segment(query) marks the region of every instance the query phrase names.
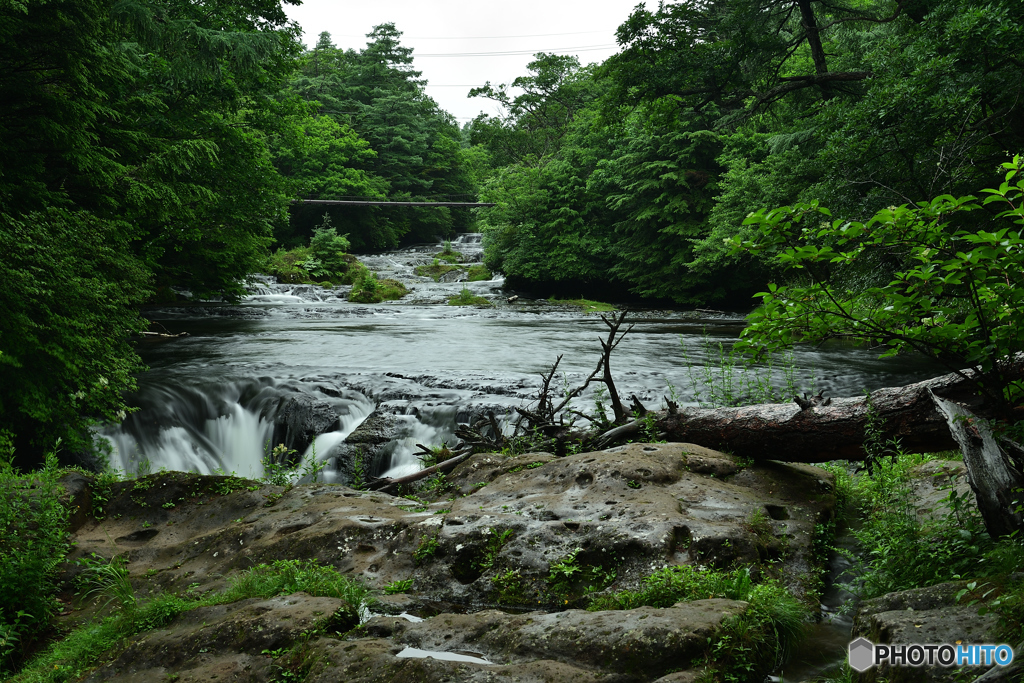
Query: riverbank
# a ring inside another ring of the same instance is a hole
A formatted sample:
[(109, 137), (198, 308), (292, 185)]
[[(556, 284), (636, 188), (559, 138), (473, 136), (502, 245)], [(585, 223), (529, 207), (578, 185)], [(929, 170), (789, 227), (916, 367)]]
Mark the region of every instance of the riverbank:
[[(137, 611), (174, 596), (197, 604), (93, 657), (86, 680), (133, 680), (142, 678), (267, 680), (281, 667), (311, 680), (410, 680), (440, 676), (455, 680), (568, 680), (689, 681), (702, 671), (749, 680), (767, 673), (787, 654), (817, 604), (821, 569), (815, 555), (815, 534), (834, 516), (833, 477), (819, 468), (776, 464), (748, 465), (721, 453), (686, 444), (634, 444), (605, 451), (557, 458), (547, 454), (476, 454), (445, 478), (435, 478), (404, 498), (321, 484), (281, 487), (243, 479), (168, 472), (106, 486), (80, 474), (69, 479), (73, 506), (89, 512), (101, 501), (102, 519), (87, 513), (73, 523), (73, 549), (61, 580), (70, 609), (60, 619), (68, 629), (105, 614), (124, 614), (125, 604), (71, 600), (70, 588), (85, 575), (74, 559), (123, 557)], [(324, 567), (371, 590), (376, 598), (360, 607), (337, 596), (311, 597), (308, 590), (282, 600), (251, 597), (227, 604), (217, 597), (259, 568), (299, 560)], [(46, 669), (82, 670), (79, 663), (46, 659)], [(402, 656), (407, 647), (436, 653), (434, 659)], [(374, 669), (351, 670), (359, 660), (374, 662)], [(361, 613), (353, 624), (331, 614)]]

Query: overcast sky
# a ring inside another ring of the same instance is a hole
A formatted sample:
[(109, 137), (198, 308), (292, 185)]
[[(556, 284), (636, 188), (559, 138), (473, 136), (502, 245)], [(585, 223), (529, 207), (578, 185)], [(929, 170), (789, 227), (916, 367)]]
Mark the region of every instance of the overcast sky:
[(309, 46), (314, 46), (321, 31), (329, 31), (338, 47), (360, 49), (366, 46), (366, 35), (376, 25), (392, 21), (403, 34), (402, 44), (414, 48), (415, 66), (429, 82), (426, 92), (463, 124), (481, 112), (498, 114), (496, 104), (481, 98), (467, 99), (468, 90), (489, 80), (492, 84), (509, 83), (516, 77), (527, 73), (526, 66), (534, 53), (541, 51), (577, 55), (582, 64), (602, 61), (616, 51), (614, 32), (641, 0), (474, 0), (361, 0), (356, 2), (332, 0), (305, 0), (299, 7), (285, 5), (288, 15), (304, 29), (303, 41)]

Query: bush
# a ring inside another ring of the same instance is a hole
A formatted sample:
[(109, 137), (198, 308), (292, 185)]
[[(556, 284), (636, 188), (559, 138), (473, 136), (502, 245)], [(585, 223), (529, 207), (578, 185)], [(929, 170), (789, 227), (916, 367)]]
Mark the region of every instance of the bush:
[(745, 612), (725, 622), (716, 636), (709, 640), (708, 666), (726, 680), (761, 680), (778, 663), (787, 659), (793, 648), (804, 635), (809, 611), (787, 589), (773, 579), (754, 585), (747, 568), (740, 568), (730, 571), (703, 570), (689, 565), (667, 567), (650, 574), (639, 591), (623, 591), (594, 599), (588, 609), (592, 611), (614, 609), (633, 609), (643, 606), (666, 608), (682, 601), (712, 598), (724, 598), (746, 601), (750, 605)]
[(473, 295), (469, 289), (463, 288), (457, 296), (449, 298), (448, 305), (453, 306), (494, 306), (491, 302), (485, 298)]
[(470, 267), (467, 272), (468, 281), (472, 282), (479, 281), (487, 281), (492, 279), (493, 277), (492, 273), (483, 265), (478, 264)]
[(1019, 542), (1009, 539), (994, 541), (985, 530), (980, 515), (973, 501), (960, 496), (952, 488), (946, 500), (947, 512), (941, 520), (922, 522), (917, 515), (918, 502), (912, 491), (909, 470), (919, 464), (935, 457), (928, 455), (909, 455), (900, 453), (894, 458), (880, 462), (871, 477), (861, 477), (855, 484), (854, 495), (858, 500), (864, 522), (862, 528), (853, 532), (867, 557), (861, 568), (859, 592), (865, 597), (872, 597), (894, 591), (928, 586), (963, 577), (988, 577), (1011, 572), (1019, 567), (1024, 556)]
[(359, 303), (377, 303), (388, 300), (398, 299), (408, 293), (407, 288), (401, 283), (396, 280), (390, 279), (378, 280), (376, 275), (367, 269), (355, 284), (349, 295), (349, 301)]
[(57, 606), (55, 576), (68, 551), (67, 536), (68, 511), (60, 500), (64, 492), (58, 481), (59, 473), (54, 452), (47, 455), (44, 470), (22, 475), (12, 465), (14, 450), (8, 434), (0, 432), (0, 670), (9, 665), (13, 656), (28, 647), (32, 639), (47, 626)]

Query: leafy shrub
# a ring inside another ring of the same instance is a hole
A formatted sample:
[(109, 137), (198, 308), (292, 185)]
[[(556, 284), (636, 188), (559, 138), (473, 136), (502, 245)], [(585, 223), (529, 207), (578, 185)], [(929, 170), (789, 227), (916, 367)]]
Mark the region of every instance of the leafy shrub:
[(493, 277), (492, 273), (483, 265), (478, 264), (470, 267), (467, 272), (468, 281), (472, 282), (479, 281), (487, 281), (492, 279)]
[[(984, 189), (985, 197), (941, 195), (918, 204), (884, 208), (864, 223), (844, 219), (830, 220), (832, 214), (816, 201), (751, 213), (743, 222), (759, 231), (754, 240), (731, 239), (734, 248), (750, 253), (773, 253), (777, 264), (800, 275), (787, 285), (770, 284), (740, 341), (755, 350), (837, 338), (886, 347), (883, 358), (913, 351), (935, 360), (954, 373), (969, 367), (976, 371), (970, 378), (987, 403), (1011, 423), (1015, 420), (1012, 408), (1024, 402), (1024, 383), (1012, 371), (1018, 353), (1024, 351), (1019, 312), (1024, 294), (1019, 274), (1024, 267), (1024, 240), (1020, 227), (1024, 221), (1024, 157), (1018, 155), (1003, 165), (1005, 180), (998, 189)], [(890, 282), (866, 288), (851, 287), (840, 276), (845, 270), (864, 266), (882, 253), (900, 260)]]
[(494, 306), (491, 302), (485, 298), (473, 295), (469, 289), (463, 288), (457, 296), (451, 297), (448, 301), (448, 305), (453, 306)]
[(547, 582), (552, 593), (566, 604), (579, 599), (584, 596), (609, 586), (615, 579), (617, 575), (615, 569), (587, 563), (578, 558), (581, 548), (577, 548), (550, 565)]
[[(55, 453), (47, 453), (45, 469), (22, 475), (13, 466), (14, 449), (8, 434), (0, 432), (0, 641), (0, 656), (16, 654), (19, 648), (12, 644), (20, 642), (22, 647), (27, 646), (33, 637), (46, 627), (57, 606), (55, 576), (68, 551), (67, 536), (68, 511), (61, 501), (64, 491), (58, 482), (59, 473)], [(8, 663), (0, 658), (0, 666)]]
[(367, 270), (354, 285), (349, 295), (349, 301), (360, 303), (379, 303), (383, 301), (398, 299), (408, 293), (407, 288), (401, 283), (396, 280), (390, 279), (379, 280), (375, 274)]
[(874, 597), (888, 592), (932, 585), (965, 575), (977, 576), (977, 571), (989, 572), (995, 570), (985, 559), (986, 555), (996, 550), (997, 545), (986, 532), (977, 508), (951, 490), (946, 502), (948, 511), (942, 520), (922, 522), (917, 515), (918, 504), (910, 486), (910, 469), (934, 457), (899, 453), (895, 459), (879, 461), (872, 477), (861, 477), (854, 485), (854, 495), (858, 499), (864, 519), (863, 527), (853, 533), (864, 551), (866, 560), (861, 564), (860, 591), (864, 597)]

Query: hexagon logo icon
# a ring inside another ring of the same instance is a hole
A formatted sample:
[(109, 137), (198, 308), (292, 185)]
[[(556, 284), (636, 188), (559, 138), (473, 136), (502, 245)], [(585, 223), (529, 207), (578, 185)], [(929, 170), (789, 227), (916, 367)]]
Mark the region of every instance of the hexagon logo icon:
[(849, 666), (857, 672), (863, 672), (870, 668), (874, 662), (874, 644), (862, 637), (857, 639), (849, 644)]

